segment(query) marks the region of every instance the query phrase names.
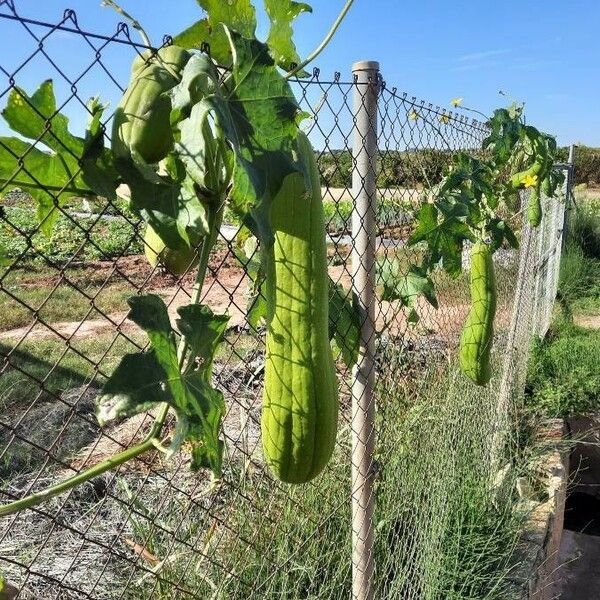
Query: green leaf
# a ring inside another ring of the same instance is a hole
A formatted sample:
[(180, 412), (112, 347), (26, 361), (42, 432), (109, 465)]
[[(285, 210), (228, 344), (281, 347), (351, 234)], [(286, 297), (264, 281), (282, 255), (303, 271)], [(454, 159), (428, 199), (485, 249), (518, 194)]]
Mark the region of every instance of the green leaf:
[(128, 318), (145, 331), (149, 338), (153, 348), (157, 354), (157, 357), (162, 364), (167, 364), (171, 363), (170, 347), (175, 345), (175, 336), (171, 326), (167, 308), (161, 297), (153, 294), (139, 296), (135, 296), (128, 299), (128, 303), (130, 307)]
[(497, 166), (500, 167), (508, 163), (512, 156), (514, 148), (518, 143), (521, 137), (522, 126), (520, 118), (522, 113), (522, 104), (519, 111), (515, 105), (509, 109), (497, 109), (488, 122), (491, 132), (489, 136), (483, 141), (483, 148), (489, 148), (492, 152)]
[(409, 245), (413, 245), (419, 242), (427, 240), (430, 235), (434, 232), (438, 226), (438, 210), (434, 204), (428, 203), (424, 203), (421, 207), (417, 215), (417, 226), (409, 240)]
[[(293, 41), (293, 32), (292, 23), (298, 16), (304, 12), (312, 12), (311, 6), (305, 3), (288, 0), (264, 0), (265, 8), (271, 24), (269, 33), (267, 43), (271, 50), (271, 53), (277, 65), (288, 71), (292, 70), (292, 66), (300, 64), (301, 61)], [(307, 73), (304, 71), (299, 73), (299, 76), (303, 76)]]
[[(104, 108), (97, 99), (92, 99), (88, 105), (91, 116), (85, 139), (74, 136), (68, 130), (68, 119), (57, 111), (52, 80), (46, 80), (30, 98), (21, 88), (14, 88), (9, 95), (7, 104), (2, 114), (7, 123), (17, 134), (36, 140), (33, 145), (15, 137), (0, 137), (0, 183), (4, 184), (3, 193), (18, 187), (29, 193), (37, 202), (37, 215), (44, 233), (48, 236), (58, 215), (57, 206), (62, 206), (69, 197), (99, 194), (111, 198), (115, 197), (118, 175), (113, 167), (110, 153), (103, 148), (103, 131), (101, 121)], [(42, 144), (54, 152), (46, 152), (37, 148), (35, 144)]]
[(189, 240), (182, 236), (182, 229), (179, 225), (180, 210), (186, 203), (189, 197), (182, 189), (181, 184), (166, 177), (159, 177), (157, 183), (150, 182), (140, 171), (130, 158), (118, 158), (115, 163), (119, 172), (128, 185), (130, 192), (130, 208), (141, 215), (146, 222), (150, 224), (169, 249), (182, 250), (190, 246)]
[(0, 184), (3, 184), (3, 194), (17, 187), (30, 194), (37, 202), (37, 216), (41, 224), (42, 231), (47, 235), (51, 234), (52, 227), (58, 216), (56, 206), (61, 204), (70, 197), (78, 195), (84, 195), (90, 191), (84, 186), (79, 189), (76, 174), (60, 156), (43, 152), (30, 144), (15, 137), (0, 137)]
[(511, 247), (516, 249), (519, 247), (519, 243), (514, 233), (505, 221), (497, 218), (495, 218), (490, 220), (487, 228), (492, 238), (492, 247), (494, 250), (502, 246), (503, 242), (506, 240)]
[(438, 304), (433, 283), (424, 270), (412, 264), (406, 272), (401, 262), (395, 259), (383, 262), (378, 273), (378, 283), (383, 287), (382, 300), (389, 301), (399, 300), (402, 306), (409, 308), (409, 322), (415, 323), (419, 320), (416, 311), (416, 304), (418, 297), (422, 295), (434, 308), (438, 309)]
[(177, 451), (184, 442), (190, 442), (192, 449), (192, 465), (194, 469), (204, 467), (211, 469), (216, 477), (220, 476), (224, 443), (218, 439), (225, 407), (222, 393), (212, 387), (210, 383), (210, 375), (215, 355), (223, 338), (227, 317), (213, 315), (207, 307), (192, 306), (180, 308), (179, 327), (188, 335), (193, 348), (204, 360), (197, 369), (194, 361), (185, 373), (181, 372), (177, 353), (176, 336), (171, 326), (166, 306), (161, 298), (155, 295), (131, 297), (129, 318), (146, 331), (151, 343), (150, 352), (126, 355), (105, 385), (97, 403), (97, 415), (101, 424), (119, 417), (130, 416), (147, 410), (157, 403), (166, 402), (174, 409), (177, 416), (177, 424), (170, 449), (171, 453)]
[(200, 49), (202, 44), (206, 42), (207, 43), (210, 38), (211, 30), (208, 19), (203, 19), (196, 22), (177, 35), (173, 37), (173, 45), (186, 49)]
[(232, 65), (232, 55), (230, 46), (223, 25), (245, 37), (250, 38), (255, 38), (256, 22), (256, 12), (250, 0), (197, 0), (199, 6), (207, 12), (207, 18), (198, 21), (175, 37), (174, 44), (187, 48), (199, 48), (204, 44), (209, 44), (211, 57), (215, 59), (221, 66), (228, 67)]
[(208, 210), (204, 202), (200, 200), (196, 192), (193, 181), (188, 177), (183, 183), (180, 193), (180, 199), (176, 222), (180, 237), (184, 240), (191, 246), (197, 246), (199, 242), (199, 238), (209, 235)]
[[(266, 322), (267, 314), (267, 307), (266, 298), (263, 292), (263, 285), (265, 277), (260, 258), (260, 254), (256, 238), (251, 236), (248, 231), (249, 237), (244, 241), (243, 248), (243, 252), (238, 248), (234, 247), (233, 252), (252, 283), (247, 301), (247, 308), (246, 319), (251, 328), (256, 331)], [(244, 234), (238, 237), (240, 241), (244, 239)]]
[(268, 312), (266, 299), (262, 291), (262, 286), (258, 286), (258, 291), (249, 297), (247, 305), (247, 313), (246, 317), (249, 325), (256, 331), (266, 321)]
[(83, 155), (84, 144), (83, 140), (72, 135), (68, 129), (69, 119), (57, 111), (52, 79), (48, 79), (41, 84), (30, 98), (21, 88), (15, 87), (9, 95), (7, 104), (2, 115), (11, 129), (17, 133), (27, 138), (41, 141), (49, 148), (60, 154), (64, 154), (67, 161), (72, 162), (76, 167), (78, 159)]
[[(182, 79), (170, 92), (172, 103), (172, 113), (171, 122), (178, 122), (183, 117), (189, 116), (192, 106), (207, 96), (216, 92), (218, 88), (218, 81), (219, 77), (213, 62), (209, 57), (203, 54), (195, 54), (188, 61), (181, 75)], [(173, 113), (176, 118), (173, 118)]]
[(213, 102), (220, 128), (232, 147), (235, 157), (233, 184), (231, 192), (232, 205), (236, 212), (246, 217), (246, 224), (263, 243), (269, 244), (271, 240), (270, 221), (268, 215), (270, 199), (277, 194), (286, 176), (302, 169), (293, 159), (293, 145), (298, 132), (298, 121), (301, 113), (290, 86), (276, 67), (266, 45), (254, 40), (244, 38), (235, 32), (227, 30), (235, 59), (230, 77), (226, 83), (224, 96), (214, 96), (206, 101)]
[(256, 26), (256, 16), (255, 9), (250, 0), (197, 0), (198, 4), (207, 12), (209, 21), (214, 28), (220, 23), (248, 38), (254, 37)]
[(147, 353), (126, 354), (121, 360), (116, 369), (103, 387), (101, 395), (98, 397), (96, 413), (99, 424), (103, 426), (114, 419), (133, 416), (151, 409), (158, 403), (169, 401), (169, 394), (162, 388), (167, 376), (153, 351)]
[(194, 105), (191, 111), (190, 116), (179, 123), (180, 138), (176, 145), (176, 150), (186, 169), (188, 175), (200, 189), (203, 194), (216, 197), (220, 194), (222, 175), (223, 171), (219, 145), (210, 123), (211, 115), (213, 108), (210, 103), (202, 100)]
[(353, 304), (351, 292), (344, 289), (342, 285), (333, 282), (330, 277), (329, 282), (329, 337), (337, 354), (341, 353), (342, 358), (346, 366), (350, 369), (357, 363), (360, 344), (360, 316), (358, 310)]
[(185, 417), (179, 421), (179, 431), (175, 433), (191, 442), (192, 450), (192, 469), (206, 468), (212, 470), (216, 477), (220, 477), (224, 448), (224, 443), (219, 438), (221, 427), (222, 419), (226, 409), (223, 394), (209, 385), (209, 384), (198, 372), (194, 372), (185, 378), (187, 387), (192, 393), (200, 410), (192, 413), (192, 418)]
[(230, 317), (226, 315), (215, 315), (209, 307), (204, 305), (189, 305), (178, 308), (179, 317), (176, 322), (180, 333), (186, 337), (194, 358), (201, 358), (201, 363), (198, 371), (203, 374), (206, 380), (210, 380), (214, 358), (219, 347), (223, 343), (224, 336)]
[(116, 199), (116, 189), (119, 184), (119, 174), (114, 166), (112, 153), (104, 147), (105, 133), (102, 118), (108, 105), (101, 104), (98, 98), (92, 98), (87, 105), (90, 115), (85, 135), (83, 153), (80, 160), (83, 181), (95, 194), (111, 199)]
[(417, 216), (418, 224), (409, 241), (409, 246), (421, 242), (426, 242), (428, 251), (424, 264), (426, 270), (433, 269), (441, 259), (444, 268), (451, 276), (457, 277), (462, 269), (462, 250), (464, 240), (472, 240), (473, 236), (468, 227), (463, 221), (456, 217), (445, 218), (438, 220), (439, 210), (432, 204), (425, 203), (421, 208)]

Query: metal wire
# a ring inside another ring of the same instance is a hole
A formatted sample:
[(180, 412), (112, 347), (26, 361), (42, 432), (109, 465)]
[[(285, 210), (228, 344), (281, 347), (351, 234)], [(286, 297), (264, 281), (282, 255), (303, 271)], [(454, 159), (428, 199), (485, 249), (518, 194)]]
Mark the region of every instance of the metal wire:
[[(232, 314), (224, 348), (215, 365), (215, 381), (228, 403), (223, 432), (227, 447), (223, 481), (213, 490), (204, 474), (191, 474), (185, 452), (168, 461), (153, 451), (78, 488), (0, 522), (0, 570), (22, 599), (255, 598), (347, 598), (352, 590), (351, 436), (361, 434), (351, 413), (353, 375), (337, 357), (341, 410), (335, 458), (322, 476), (304, 487), (289, 487), (273, 479), (263, 465), (260, 449), (260, 406), (264, 328), (254, 329), (245, 318), (251, 282), (240, 256), (241, 225), (232, 218), (221, 231), (203, 290), (203, 300), (217, 312)], [(376, 293), (373, 307), (374, 349), (375, 456), (368, 468), (375, 514), (367, 529), (374, 533), (374, 573), (367, 578), (376, 598), (446, 598), (449, 587), (461, 581), (451, 534), (458, 527), (452, 516), (459, 502), (457, 482), (474, 474), (488, 482), (495, 458), (509, 436), (512, 400), (522, 394), (526, 358), (532, 335), (543, 334), (549, 322), (560, 255), (562, 204), (547, 199), (546, 216), (539, 232), (524, 227), (520, 253), (503, 249), (498, 263), (499, 299), (493, 385), (483, 390), (465, 384), (453, 368), (459, 332), (469, 307), (468, 280), (437, 276), (440, 310), (416, 300), (420, 321), (414, 326), (402, 301), (385, 301)], [(28, 195), (8, 189), (11, 180), (1, 188), (0, 242), (8, 242), (12, 263), (0, 269), (0, 395), (4, 404), (0, 421), (0, 500), (7, 502), (60, 481), (141, 440), (152, 425), (148, 414), (100, 430), (94, 415), (94, 397), (123, 354), (145, 348), (145, 338), (127, 319), (127, 296), (148, 292), (161, 294), (171, 313), (189, 301), (193, 274), (174, 277), (145, 261), (142, 224), (124, 202), (97, 198), (95, 207), (85, 207), (77, 197), (63, 203), (61, 189), (46, 190), (58, 216), (51, 238), (46, 238)], [(379, 81), (377, 150), (369, 156), (378, 187), (375, 232), (360, 217), (351, 227), (355, 198), (367, 189), (364, 177), (351, 183), (357, 164), (357, 110), (352, 101), (357, 87), (375, 83), (343, 79), (339, 71), (327, 79), (315, 68), (311, 77), (291, 82), (302, 109), (309, 115), (302, 126), (313, 141), (323, 182), (331, 278), (349, 291), (355, 282), (351, 260), (357, 230), (373, 236), (376, 278), (389, 266), (404, 278), (423, 251), (406, 245), (416, 212), (456, 150), (479, 150), (488, 130), (484, 123), (407, 96)], [(31, 145), (45, 151), (48, 139), (61, 143), (51, 124), (61, 112), (85, 117), (90, 113), (79, 89), (101, 74), (101, 94), (122, 92), (126, 83), (115, 78), (115, 59), (127, 64), (145, 47), (132, 40), (124, 23), (111, 36), (80, 27), (75, 11), (67, 10), (55, 24), (21, 17), (13, 0), (0, 0), (0, 23), (21, 32), (20, 66), (8, 71), (0, 58), (0, 100), (19, 92), (19, 83), (31, 62), (40, 60), (68, 86), (53, 115), (39, 115), (49, 126)], [(73, 34), (94, 57), (70, 77), (46, 44), (60, 31)], [(14, 180), (27, 176), (25, 156), (15, 156)], [(110, 117), (103, 124), (105, 133), (111, 130)]]

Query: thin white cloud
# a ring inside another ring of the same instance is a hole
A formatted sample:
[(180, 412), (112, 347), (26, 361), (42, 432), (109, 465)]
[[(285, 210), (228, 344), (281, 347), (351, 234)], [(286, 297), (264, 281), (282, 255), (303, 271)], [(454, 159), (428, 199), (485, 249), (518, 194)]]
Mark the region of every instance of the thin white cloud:
[(511, 53), (511, 49), (499, 49), (497, 50), (491, 50), (468, 54), (462, 56), (457, 59), (458, 62), (475, 62)]
[(544, 59), (538, 60), (524, 60), (515, 64), (511, 65), (512, 70), (534, 71), (561, 64), (561, 60), (551, 59), (548, 60)]
[(496, 61), (485, 61), (483, 62), (473, 63), (469, 63), (456, 66), (450, 68), (449, 70), (452, 72), (466, 72), (480, 70), (484, 68), (492, 68), (500, 64)]

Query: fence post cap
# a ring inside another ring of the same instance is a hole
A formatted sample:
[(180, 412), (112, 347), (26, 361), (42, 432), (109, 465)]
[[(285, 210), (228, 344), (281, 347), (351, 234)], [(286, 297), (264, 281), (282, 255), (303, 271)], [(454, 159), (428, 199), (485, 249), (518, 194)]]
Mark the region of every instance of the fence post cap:
[(353, 73), (360, 71), (373, 71), (371, 70), (380, 71), (380, 65), (378, 61), (360, 61), (353, 63), (352, 68)]

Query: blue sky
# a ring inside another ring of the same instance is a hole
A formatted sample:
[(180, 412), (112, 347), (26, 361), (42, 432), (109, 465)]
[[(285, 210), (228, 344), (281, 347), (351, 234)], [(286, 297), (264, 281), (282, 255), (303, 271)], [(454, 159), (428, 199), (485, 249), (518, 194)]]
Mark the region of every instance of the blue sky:
[[(352, 61), (366, 59), (379, 60), (386, 83), (432, 103), (447, 106), (453, 97), (465, 97), (465, 104), (487, 112), (506, 101), (498, 95), (499, 89), (526, 103), (527, 119), (542, 129), (557, 134), (560, 143), (580, 142), (600, 146), (600, 115), (598, 97), (600, 93), (600, 3), (595, 0), (524, 0), (468, 1), (426, 0), (404, 2), (397, 0), (355, 0), (355, 4), (334, 40), (316, 63), (325, 78), (337, 71), (348, 77)], [(22, 16), (57, 22), (67, 6), (76, 10), (80, 27), (92, 31), (112, 34), (120, 18), (112, 10), (100, 7), (100, 0), (13, 0)], [(164, 33), (176, 33), (202, 14), (194, 0), (122, 0), (122, 4), (144, 24), (156, 43)], [(314, 15), (302, 15), (298, 21), (296, 41), (301, 55), (306, 55), (318, 44), (343, 4), (343, 0), (313, 0)], [(49, 54), (72, 77), (93, 59), (93, 53), (74, 36), (56, 32), (45, 46)], [(19, 24), (0, 18), (0, 65), (11, 73), (35, 48)], [(30, 91), (47, 76), (55, 78), (59, 99), (68, 97), (68, 88), (44, 60), (37, 57), (15, 76), (17, 83)], [(118, 98), (115, 85), (96, 67), (78, 86), (82, 96), (100, 94), (114, 103)], [(116, 80), (126, 82), (131, 54), (128, 48), (111, 47), (104, 55)], [(0, 71), (0, 91), (6, 87), (7, 77)], [(5, 6), (0, 6), (0, 13), (8, 12)]]

